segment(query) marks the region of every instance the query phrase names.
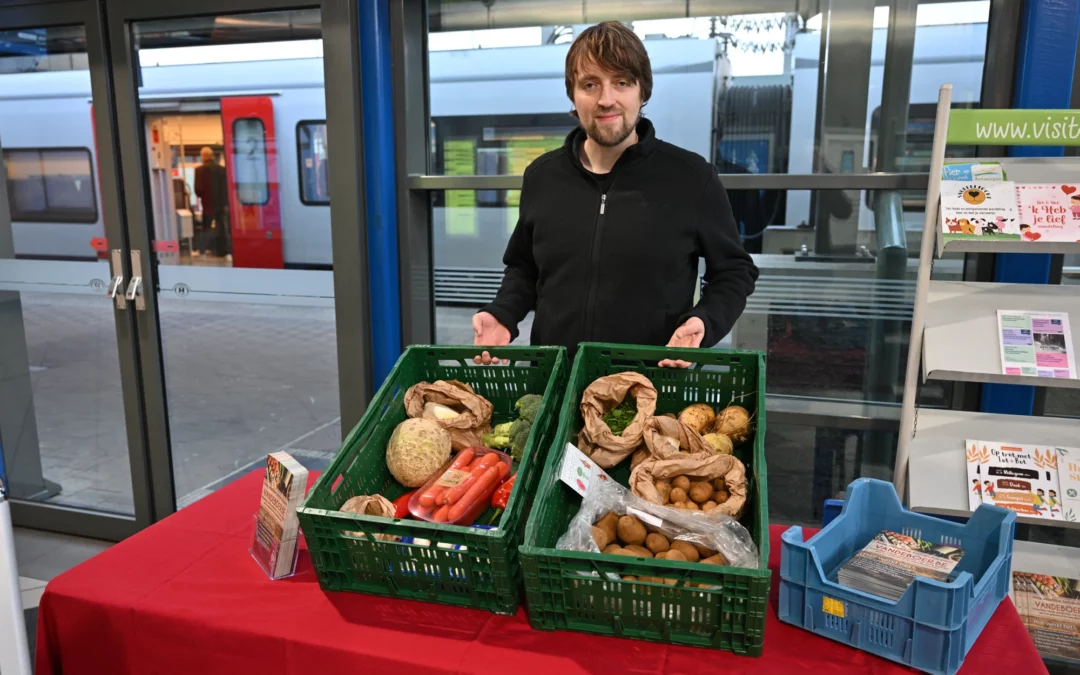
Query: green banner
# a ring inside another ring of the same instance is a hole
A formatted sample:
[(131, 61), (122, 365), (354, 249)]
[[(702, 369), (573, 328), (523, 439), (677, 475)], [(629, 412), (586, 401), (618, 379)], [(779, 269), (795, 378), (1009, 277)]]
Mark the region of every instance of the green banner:
[(1069, 146), (1080, 145), (1080, 110), (1038, 110), (1006, 109), (984, 110), (957, 109), (950, 112), (947, 143), (957, 145), (1018, 145)]

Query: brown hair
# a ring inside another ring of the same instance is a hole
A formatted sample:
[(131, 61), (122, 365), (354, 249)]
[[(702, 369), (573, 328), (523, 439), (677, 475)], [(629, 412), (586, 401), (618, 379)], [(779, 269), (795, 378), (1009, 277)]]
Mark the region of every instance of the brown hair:
[(595, 64), (606, 70), (627, 75), (640, 85), (643, 104), (651, 98), (653, 80), (650, 61), (644, 45), (638, 36), (625, 24), (613, 20), (597, 24), (583, 31), (575, 40), (567, 53), (565, 69), (565, 81), (567, 94), (572, 102), (577, 73), (586, 64)]

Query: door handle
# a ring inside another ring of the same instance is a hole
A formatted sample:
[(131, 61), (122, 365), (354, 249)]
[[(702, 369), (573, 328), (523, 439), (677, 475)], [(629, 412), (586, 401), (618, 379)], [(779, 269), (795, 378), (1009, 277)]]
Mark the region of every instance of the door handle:
[(122, 261), (122, 249), (112, 249), (111, 254), (112, 274), (113, 276), (108, 293), (108, 297), (114, 301), (115, 309), (124, 310), (127, 306), (125, 294), (122, 289), (124, 280), (124, 271)]
[(133, 276), (129, 283), (126, 294), (126, 300), (133, 301), (141, 296), (141, 284), (142, 280), (141, 276)]
[(131, 262), (132, 276), (125, 296), (127, 300), (135, 302), (136, 309), (139, 311), (145, 311), (145, 299), (142, 287), (142, 275), (141, 252), (136, 249), (131, 251)]

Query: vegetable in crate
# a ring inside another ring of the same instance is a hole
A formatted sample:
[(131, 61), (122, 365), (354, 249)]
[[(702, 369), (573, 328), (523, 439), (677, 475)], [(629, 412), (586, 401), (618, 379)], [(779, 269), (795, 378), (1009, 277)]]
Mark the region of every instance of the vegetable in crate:
[(512, 491), (518, 474), (516, 472), (511, 478), (502, 484), (495, 492), (492, 498), (491, 506), (495, 508), (495, 512), (488, 522), (489, 525), (493, 524), (499, 517), (505, 509)]
[(733, 443), (731, 439), (722, 434), (713, 432), (703, 436), (704, 439), (717, 454), (733, 454)]
[[(656, 410), (657, 390), (644, 375), (634, 372), (623, 372), (598, 378), (589, 385), (582, 394), (580, 409), (584, 422), (584, 428), (580, 431), (577, 446), (601, 468), (611, 468), (633, 453), (641, 445), (644, 426)], [(631, 404), (637, 410), (624, 425)]]
[(451, 448), (451, 434), (432, 420), (422, 419), (407, 419), (396, 427), (386, 447), (386, 462), (391, 473), (398, 482), (407, 487), (414, 488), (422, 485), (449, 459)]
[(678, 421), (682, 422), (693, 429), (699, 434), (704, 434), (713, 424), (716, 418), (715, 413), (711, 407), (705, 404), (694, 404), (684, 409), (678, 416)]
[(527, 394), (514, 403), (520, 417), (512, 422), (496, 425), (492, 433), (484, 435), (482, 441), (485, 446), (495, 449), (508, 449), (512, 458), (516, 460), (521, 460), (533, 425), (543, 400), (541, 395)]
[(480, 444), (484, 434), (489, 433), (493, 405), (483, 397), (475, 393), (469, 385), (455, 380), (440, 380), (433, 383), (421, 382), (414, 385), (406, 391), (404, 398), (405, 413), (411, 418), (431, 420), (449, 432), (453, 450), (458, 451)]
[(736, 405), (726, 407), (717, 415), (713, 428), (714, 432), (725, 435), (736, 445), (740, 445), (748, 439), (752, 430), (752, 420), (745, 408)]
[(493, 496), (503, 481), (509, 476), (511, 459), (503, 453), (483, 447), (474, 447), (465, 449), (435, 473), (413, 496), (409, 503), (410, 511), (414, 517), (431, 522), (468, 526), (491, 504)]
[[(395, 511), (394, 504), (380, 495), (362, 495), (353, 497), (344, 502), (338, 510), (345, 513), (353, 513), (362, 515), (377, 516), (389, 518), (395, 517)], [(375, 539), (385, 541), (398, 541), (399, 537), (394, 535), (374, 534)], [(355, 531), (346, 531), (341, 534), (361, 538), (367, 538), (363, 532)]]

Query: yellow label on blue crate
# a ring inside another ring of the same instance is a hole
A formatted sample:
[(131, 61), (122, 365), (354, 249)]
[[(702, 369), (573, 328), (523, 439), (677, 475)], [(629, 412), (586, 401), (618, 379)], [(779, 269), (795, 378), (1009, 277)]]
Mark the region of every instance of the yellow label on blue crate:
[(842, 601), (823, 596), (822, 607), (822, 612), (842, 618), (845, 616), (844, 605)]

